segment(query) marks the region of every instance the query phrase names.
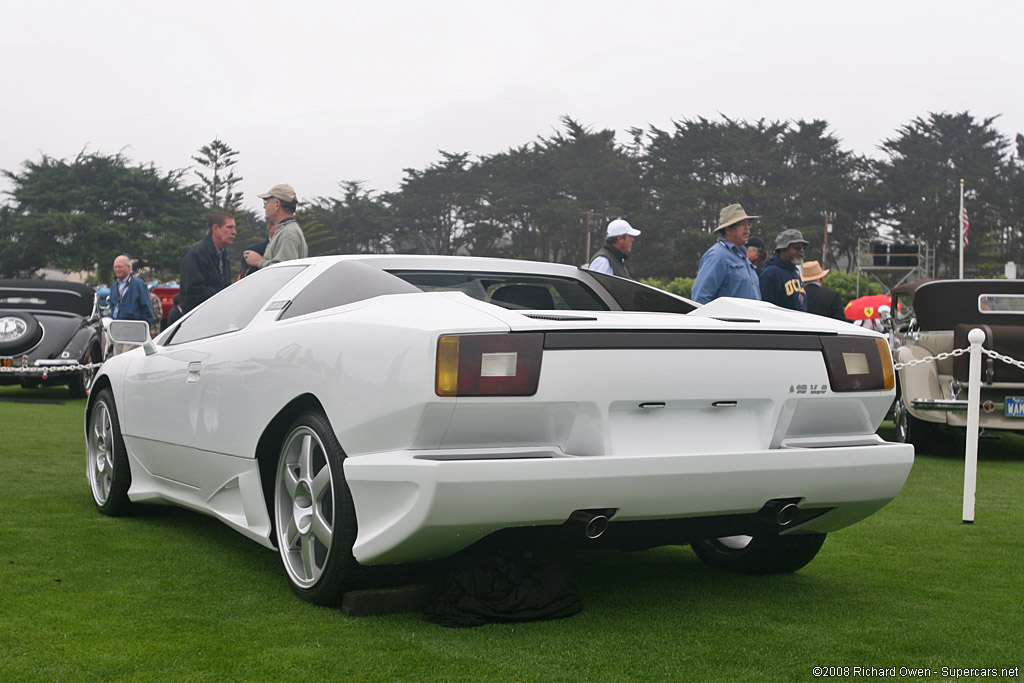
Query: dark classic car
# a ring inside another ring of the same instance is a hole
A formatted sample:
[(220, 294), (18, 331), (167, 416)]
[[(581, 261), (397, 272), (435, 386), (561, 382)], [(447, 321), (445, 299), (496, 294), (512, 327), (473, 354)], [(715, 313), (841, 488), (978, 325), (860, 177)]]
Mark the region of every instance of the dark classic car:
[[(967, 335), (975, 327), (985, 332), (984, 348), (1024, 361), (1024, 280), (920, 280), (893, 288), (891, 310), (897, 312), (893, 320), (893, 354), (895, 363), (905, 363), (969, 347)], [(962, 354), (902, 368), (897, 373), (897, 392), (894, 414), (899, 439), (923, 450), (938, 445), (941, 426), (966, 427), (969, 355)], [(1024, 369), (986, 355), (982, 359), (981, 411), (979, 425), (982, 430), (1024, 430)]]
[(20, 384), (25, 387), (68, 385), (73, 397), (85, 398), (94, 373), (94, 369), (81, 369), (76, 366), (102, 362), (104, 355), (103, 330), (95, 291), (84, 284), (41, 280), (0, 280), (0, 384)]

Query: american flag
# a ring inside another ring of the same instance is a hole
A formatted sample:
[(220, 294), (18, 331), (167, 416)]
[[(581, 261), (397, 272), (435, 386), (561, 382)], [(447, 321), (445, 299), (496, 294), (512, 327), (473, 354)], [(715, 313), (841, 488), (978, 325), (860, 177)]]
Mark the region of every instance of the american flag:
[(961, 211), (960, 222), (961, 235), (963, 247), (967, 248), (969, 241), (968, 243), (969, 224), (968, 215), (966, 207), (963, 207)]

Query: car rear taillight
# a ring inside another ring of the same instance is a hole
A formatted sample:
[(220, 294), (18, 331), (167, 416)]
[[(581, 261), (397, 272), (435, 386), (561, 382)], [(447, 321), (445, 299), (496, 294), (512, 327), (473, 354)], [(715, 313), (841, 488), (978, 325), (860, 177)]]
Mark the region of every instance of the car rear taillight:
[(889, 347), (884, 339), (868, 337), (839, 336), (820, 338), (830, 382), (831, 389), (836, 392), (868, 391), (875, 390), (890, 390), (894, 388), (894, 371)]
[(437, 349), (436, 392), (438, 396), (526, 396), (535, 394), (538, 385), (543, 347), (543, 333), (528, 333), (524, 334), (512, 334), (443, 336), (439, 338)]

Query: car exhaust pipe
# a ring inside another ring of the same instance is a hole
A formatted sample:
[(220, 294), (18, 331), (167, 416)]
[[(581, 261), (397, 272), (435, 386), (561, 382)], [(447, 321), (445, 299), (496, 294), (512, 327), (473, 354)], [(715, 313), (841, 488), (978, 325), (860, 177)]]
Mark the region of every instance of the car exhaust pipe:
[(614, 512), (602, 510), (577, 510), (571, 514), (568, 521), (571, 525), (580, 529), (585, 537), (592, 540), (596, 539), (602, 536), (608, 528), (609, 520), (609, 515)]
[(795, 518), (798, 511), (797, 505), (790, 503), (783, 506), (778, 512), (776, 519), (776, 523), (780, 526), (788, 526)]
[(799, 509), (796, 503), (799, 499), (779, 499), (768, 501), (757, 514), (766, 519), (773, 524), (779, 527), (785, 527), (791, 524), (797, 516)]

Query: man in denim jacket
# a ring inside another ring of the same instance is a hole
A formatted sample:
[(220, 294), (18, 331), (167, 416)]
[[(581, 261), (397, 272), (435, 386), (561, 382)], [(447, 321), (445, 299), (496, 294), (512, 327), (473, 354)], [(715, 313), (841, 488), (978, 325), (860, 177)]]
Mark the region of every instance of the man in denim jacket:
[(691, 296), (696, 301), (703, 304), (720, 297), (734, 297), (761, 300), (761, 294), (757, 272), (749, 260), (744, 246), (750, 235), (750, 220), (760, 217), (747, 215), (739, 204), (731, 204), (721, 210), (719, 224), (715, 231), (718, 236), (716, 243), (702, 256)]

